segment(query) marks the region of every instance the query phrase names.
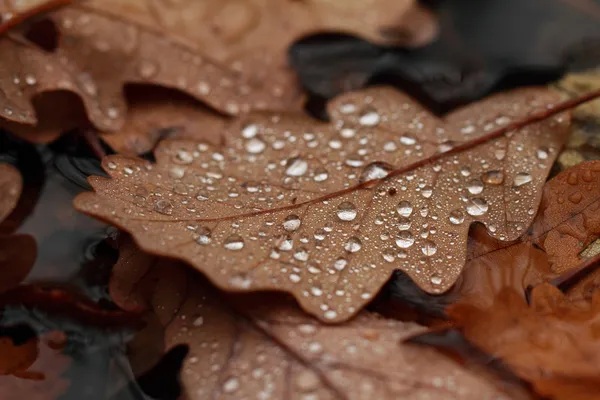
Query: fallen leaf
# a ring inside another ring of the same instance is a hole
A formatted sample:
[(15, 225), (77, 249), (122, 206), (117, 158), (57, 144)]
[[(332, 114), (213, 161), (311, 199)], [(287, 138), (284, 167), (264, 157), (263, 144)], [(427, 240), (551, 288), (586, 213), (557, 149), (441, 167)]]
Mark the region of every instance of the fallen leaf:
[(296, 116), (257, 113), (226, 128), (230, 139), (224, 150), (193, 141), (163, 141), (155, 153), (158, 164), (119, 156), (104, 158), (103, 166), (113, 179), (90, 178), (96, 193), (83, 193), (74, 200), (76, 208), (129, 231), (143, 250), (184, 260), (207, 275), (221, 289), (240, 291), (268, 289), (291, 292), (305, 310), (325, 321), (342, 321), (357, 313), (376, 294), (397, 268), (404, 271), (422, 288), (431, 293), (442, 293), (454, 284), (464, 265), (468, 228), (476, 221), (485, 224), (493, 236), (502, 240), (515, 240), (530, 226), (541, 196), (540, 188), (568, 131), (569, 117), (562, 115), (531, 124), (525, 123), (528, 117), (543, 119), (556, 95), (545, 89), (527, 89), (501, 94), (438, 119), (406, 96), (388, 88), (375, 88), (339, 97), (328, 106), (332, 122), (327, 124)]
[(436, 40), (425, 46), (411, 50), (379, 46), (350, 36), (332, 36), (310, 37), (295, 44), (290, 50), (291, 62), (307, 91), (329, 99), (342, 91), (355, 90), (374, 83), (393, 84), (417, 97), (421, 101), (439, 112), (444, 112), (466, 102), (474, 101), (489, 93), (520, 85), (544, 84), (554, 81), (566, 72), (599, 65), (600, 55), (598, 44), (600, 40), (600, 2), (596, 0), (491, 0), (475, 2), (468, 0), (445, 1), (429, 0), (439, 20), (439, 33)]
[[(20, 234), (18, 235), (0, 235), (0, 293), (12, 288), (17, 285), (27, 276), (35, 261), (37, 252), (35, 240), (29, 235)], [(4, 163), (0, 163), (0, 223), (7, 218), (17, 205), (22, 189), (22, 179), (18, 170), (10, 165)]]
[[(3, 125), (21, 131), (25, 137), (33, 136), (30, 128), (14, 128), (15, 123), (34, 127), (38, 122), (31, 101), (41, 93), (60, 90), (72, 92), (81, 98), (91, 124), (101, 131), (117, 131), (126, 123), (127, 107), (122, 91), (125, 84), (152, 84), (180, 90), (225, 114), (233, 115), (253, 109), (297, 109), (301, 95), (292, 70), (287, 65), (287, 48), (295, 38), (316, 30), (339, 30), (355, 32), (369, 39), (411, 45), (417, 45), (430, 41), (436, 34), (436, 21), (432, 14), (419, 6), (415, 0), (378, 0), (346, 2), (341, 6), (325, 0), (305, 2), (253, 1), (249, 2), (191, 1), (174, 6), (165, 1), (101, 1), (76, 2), (45, 15), (56, 31), (56, 48), (49, 52), (30, 42), (27, 23), (18, 34), (16, 27), (0, 41), (0, 56), (12, 62), (6, 65), (0, 85), (0, 116), (9, 122)], [(38, 103), (49, 108), (39, 110), (43, 131), (58, 135), (57, 128), (69, 111), (60, 110), (62, 103)], [(0, 14), (26, 12), (32, 4), (7, 2), (0, 10)], [(48, 42), (52, 33), (49, 27), (43, 39)], [(80, 120), (84, 126), (87, 122), (79, 116), (72, 121)]]
[(189, 351), (181, 372), (181, 380), (186, 397), (191, 399), (228, 398), (253, 398), (396, 399), (438, 398), (443, 399), (470, 399), (505, 398), (498, 389), (435, 352), (418, 346), (400, 343), (403, 339), (425, 329), (417, 324), (384, 319), (365, 310), (352, 321), (340, 326), (328, 326), (300, 312), (292, 302), (280, 299), (265, 301), (264, 297), (225, 298), (217, 293), (195, 272), (173, 261), (157, 259), (141, 252), (130, 240), (122, 246), (121, 257), (113, 272), (111, 291), (117, 303), (128, 309), (149, 308), (149, 312), (156, 315), (163, 325), (165, 334), (164, 351), (181, 344), (189, 345)]
[(492, 356), (502, 360), (519, 376), (532, 384), (539, 395), (558, 400), (562, 399), (569, 400), (596, 399), (600, 390), (599, 371), (600, 344), (598, 340), (598, 314), (600, 310), (600, 298), (596, 295), (591, 303), (583, 302), (573, 303), (556, 288), (548, 284), (542, 284), (532, 290), (530, 305), (517, 293), (508, 288), (500, 292), (491, 308), (483, 309), (468, 304), (457, 304), (449, 307), (448, 314), (469, 341)]

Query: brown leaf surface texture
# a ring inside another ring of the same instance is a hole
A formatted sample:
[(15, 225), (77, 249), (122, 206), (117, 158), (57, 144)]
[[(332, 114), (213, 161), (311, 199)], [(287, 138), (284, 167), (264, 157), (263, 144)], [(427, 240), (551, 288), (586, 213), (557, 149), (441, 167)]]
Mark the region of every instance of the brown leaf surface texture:
[(379, 290), (395, 269), (402, 269), (426, 291), (439, 294), (454, 284), (463, 267), (469, 226), (476, 221), (484, 223), (493, 236), (502, 240), (518, 239), (534, 217), (546, 175), (568, 131), (569, 117), (560, 115), (487, 141), (480, 139), (495, 128), (523, 118), (555, 101), (556, 97), (546, 89), (527, 89), (501, 94), (438, 119), (408, 97), (388, 88), (375, 88), (339, 97), (328, 105), (332, 121), (328, 125), (300, 117), (275, 114), (255, 114), (228, 127), (229, 144), (221, 149), (193, 141), (164, 141), (156, 151), (157, 164), (118, 156), (104, 159), (104, 166), (113, 179), (93, 178), (89, 181), (97, 193), (84, 193), (74, 200), (78, 209), (128, 230), (145, 251), (182, 259), (203, 272), (222, 289), (242, 291), (267, 289), (291, 292), (306, 311), (324, 320), (341, 322), (359, 311)]
[[(432, 40), (437, 31), (437, 22), (432, 14), (419, 6), (415, 0), (380, 0), (338, 2), (327, 0), (312, 0), (308, 2), (283, 2), (272, 0), (232, 1), (188, 1), (173, 3), (162, 0), (77, 1), (47, 15), (58, 31), (57, 48), (47, 52), (26, 39), (15, 30), (0, 40), (0, 55), (4, 61), (0, 84), (0, 116), (12, 123), (35, 125), (37, 121), (31, 99), (43, 92), (62, 90), (76, 93), (82, 100), (89, 119), (95, 127), (103, 131), (116, 131), (125, 124), (127, 108), (122, 92), (125, 84), (152, 84), (181, 90), (225, 114), (233, 115), (253, 109), (290, 109), (298, 107), (301, 94), (292, 70), (287, 65), (287, 48), (296, 39), (311, 32), (334, 31), (353, 33), (374, 41), (403, 45), (422, 45)], [(15, 2), (0, 3), (0, 14), (24, 12), (41, 2)], [(52, 112), (39, 112), (51, 119), (44, 128), (57, 124)], [(27, 33), (28, 24), (22, 30)]]
[[(588, 257), (584, 251), (590, 244), (594, 243), (600, 234), (600, 161), (588, 161), (562, 172), (545, 184), (539, 211), (530, 229), (515, 243), (503, 243), (489, 236), (481, 226), (473, 230), (469, 241), (468, 260), (463, 274), (448, 296), (456, 296), (460, 301), (483, 307), (489, 307), (493, 304), (495, 296), (506, 287), (512, 288), (515, 292), (525, 296), (527, 288), (545, 282), (577, 267)], [(591, 293), (591, 288), (587, 287), (586, 293)]]
[(195, 272), (173, 261), (155, 258), (140, 251), (130, 241), (121, 247), (121, 255), (111, 278), (111, 293), (118, 304), (129, 310), (145, 308), (157, 316), (165, 331), (165, 350), (184, 343), (191, 348), (181, 372), (181, 378), (187, 398), (197, 400), (218, 398), (223, 399), (257, 398), (268, 399), (476, 399), (507, 398), (492, 386), (430, 349), (401, 343), (403, 339), (425, 329), (417, 324), (384, 319), (372, 313), (362, 312), (352, 321), (340, 326), (325, 325), (299, 311), (293, 303), (280, 298), (269, 301), (263, 297), (222, 297)]
[[(35, 240), (29, 235), (17, 234), (19, 235), (0, 235), (0, 293), (17, 285), (27, 276), (35, 261), (37, 254)], [(0, 224), (14, 210), (21, 194), (23, 183), (21, 175), (17, 169), (8, 164), (0, 163)]]
[(600, 307), (600, 299), (596, 295), (591, 303), (583, 302), (573, 303), (554, 287), (548, 284), (542, 284), (532, 290), (530, 305), (517, 293), (511, 288), (506, 288), (499, 293), (492, 307), (485, 309), (465, 304), (454, 305), (449, 308), (448, 313), (468, 339), (477, 346), (495, 358), (503, 360), (518, 376), (532, 383), (537, 393), (545, 397), (568, 400), (597, 399), (600, 388), (599, 371), (600, 344), (598, 340), (598, 323)]

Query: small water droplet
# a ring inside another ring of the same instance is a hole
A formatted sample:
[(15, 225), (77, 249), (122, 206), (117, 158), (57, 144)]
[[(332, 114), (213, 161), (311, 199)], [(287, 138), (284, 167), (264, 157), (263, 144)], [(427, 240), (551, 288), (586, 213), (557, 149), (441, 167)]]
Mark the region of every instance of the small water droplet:
[(342, 202), (338, 207), (337, 211), (336, 211), (338, 218), (342, 221), (351, 221), (355, 219), (357, 215), (357, 211), (355, 206), (353, 203), (349, 202)]
[(488, 171), (483, 174), (482, 177), (482, 181), (487, 184), (494, 185), (499, 185), (503, 183), (504, 179), (504, 174), (502, 171), (498, 170), (491, 170), (493, 171)]
[(371, 127), (377, 126), (380, 122), (381, 118), (377, 111), (373, 110), (366, 110), (360, 115), (359, 120), (360, 125), (364, 126)]
[(414, 244), (415, 240), (411, 232), (409, 231), (400, 231), (396, 238), (396, 245), (401, 248), (408, 248), (412, 246)]
[(408, 135), (404, 135), (400, 137), (400, 143), (404, 145), (409, 145), (407, 146), (413, 145), (416, 143), (416, 139)]
[(229, 280), (229, 284), (235, 288), (246, 289), (250, 288), (252, 284), (252, 280), (248, 277), (245, 275), (235, 275)]
[(519, 187), (529, 183), (532, 182), (533, 178), (532, 177), (529, 173), (521, 172), (516, 175), (513, 182), (513, 186), (515, 187)]
[(28, 74), (25, 77), (25, 83), (28, 85), (32, 86), (36, 84), (37, 84), (37, 80), (35, 76)]
[(433, 189), (432, 186), (428, 185), (421, 189), (421, 195), (426, 198), (430, 198), (431, 197), (433, 193)]
[(310, 290), (312, 295), (317, 296), (317, 297), (322, 295), (323, 293), (322, 289), (321, 289), (317, 287), (312, 287)]
[(484, 187), (482, 182), (478, 179), (474, 179), (467, 183), (467, 187), (468, 191), (472, 194), (479, 194), (482, 192)]
[(368, 181), (385, 178), (393, 168), (391, 165), (383, 162), (374, 162), (367, 165), (363, 170), (359, 178), (359, 183), (363, 183)]
[(171, 215), (173, 211), (173, 205), (169, 200), (163, 199), (159, 199), (161, 200), (156, 201), (154, 209), (158, 212), (162, 214), (169, 215)]
[(295, 387), (301, 392), (311, 392), (317, 389), (321, 382), (318, 376), (313, 372), (309, 370), (304, 370), (297, 374), (294, 381)]
[(354, 236), (350, 238), (349, 238), (344, 247), (347, 252), (353, 253), (357, 252), (361, 249), (362, 245), (361, 241), (358, 237)]
[(235, 377), (229, 377), (223, 384), (222, 388), (224, 393), (233, 393), (237, 391), (239, 389), (240, 385), (239, 380)]
[(397, 209), (397, 211), (401, 216), (408, 217), (412, 214), (413, 208), (411, 204), (407, 201), (402, 201), (398, 204)]
[(204, 320), (202, 316), (198, 316), (200, 317), (195, 318), (192, 324), (194, 325), (192, 326), (198, 327), (202, 326), (204, 322)]
[(430, 257), (428, 256), (433, 256), (437, 251), (437, 244), (430, 240), (425, 240), (422, 245), (421, 250), (424, 255)]
[(536, 154), (537, 158), (541, 160), (545, 160), (548, 159), (549, 155), (549, 151), (547, 147), (541, 147), (537, 149)]
[(299, 261), (303, 261), (304, 262), (308, 260), (309, 256), (309, 254), (306, 248), (299, 248), (294, 254), (294, 258)]
[(442, 279), (439, 275), (435, 274), (434, 274), (430, 276), (430, 282), (434, 285), (439, 285), (442, 283)]
[(193, 155), (189, 152), (185, 150), (178, 150), (175, 154), (174, 160), (176, 163), (183, 164), (188, 164), (192, 163), (194, 159)]
[(348, 263), (348, 261), (344, 258), (338, 258), (334, 263), (333, 265), (334, 267), (337, 271), (341, 271), (344, 270)]
[(323, 182), (327, 180), (328, 178), (328, 171), (323, 168), (317, 168), (315, 171), (314, 177), (313, 178), (315, 182)]
[(467, 209), (467, 213), (472, 216), (480, 216), (484, 214), (488, 211), (488, 204), (484, 199), (480, 198), (474, 198), (469, 201), (466, 208)]
[(142, 78), (147, 79), (151, 78), (157, 73), (158, 69), (157, 63), (151, 60), (141, 60), (139, 64), (137, 69), (139, 74)]
[(300, 227), (301, 223), (301, 219), (297, 215), (293, 214), (286, 217), (283, 223), (283, 227), (286, 231), (291, 232), (296, 230)]
[(257, 138), (253, 138), (249, 140), (246, 143), (245, 147), (247, 151), (248, 152), (252, 154), (258, 154), (264, 151), (266, 147), (266, 144), (261, 140)]
[(298, 177), (304, 175), (307, 171), (308, 167), (308, 163), (303, 159), (298, 157), (295, 157), (288, 160), (286, 164), (286, 169), (285, 171), (286, 175), (291, 176)]
[(462, 211), (458, 210), (453, 210), (449, 215), (449, 220), (452, 224), (457, 225), (458, 225), (464, 222), (464, 215)]
[(203, 245), (208, 245), (211, 241), (211, 231), (209, 228), (205, 227), (201, 227), (196, 231), (199, 236), (196, 240), (197, 243)]
[(395, 255), (393, 251), (391, 250), (387, 250), (382, 253), (382, 255), (383, 259), (387, 262), (393, 262), (395, 259)]
[(402, 217), (402, 216), (398, 218), (398, 222), (397, 226), (399, 230), (408, 230), (411, 226), (411, 222), (409, 218), (407, 217)]
[(335, 319), (337, 316), (337, 312), (333, 310), (329, 310), (324, 313), (324, 317), (329, 320)]
[(233, 234), (226, 238), (224, 243), (224, 247), (229, 250), (236, 251), (243, 249), (245, 244), (243, 239), (240, 235), (236, 234)]

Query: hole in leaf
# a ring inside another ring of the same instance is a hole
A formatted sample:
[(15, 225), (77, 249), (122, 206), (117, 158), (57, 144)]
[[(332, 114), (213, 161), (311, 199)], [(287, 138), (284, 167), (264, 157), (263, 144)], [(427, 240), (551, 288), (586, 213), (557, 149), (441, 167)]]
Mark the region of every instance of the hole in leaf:
[(59, 33), (54, 22), (48, 19), (44, 19), (31, 24), (25, 32), (25, 37), (30, 41), (46, 51), (53, 52), (57, 49), (59, 40)]

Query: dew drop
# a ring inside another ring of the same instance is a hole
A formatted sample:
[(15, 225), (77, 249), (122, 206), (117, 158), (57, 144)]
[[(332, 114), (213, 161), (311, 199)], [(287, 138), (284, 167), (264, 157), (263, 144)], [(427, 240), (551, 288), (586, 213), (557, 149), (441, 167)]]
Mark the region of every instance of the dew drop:
[(338, 218), (342, 221), (351, 221), (355, 219), (357, 215), (357, 211), (355, 206), (353, 203), (349, 202), (342, 202), (338, 207), (337, 211), (336, 211)]
[(296, 388), (301, 392), (311, 392), (318, 388), (320, 384), (320, 380), (318, 376), (313, 372), (309, 370), (304, 370), (296, 375), (294, 382)]
[(175, 154), (174, 158), (174, 162), (181, 164), (188, 164), (192, 163), (194, 159), (193, 155), (189, 152), (185, 150), (178, 150)]
[(308, 167), (308, 163), (300, 157), (295, 157), (288, 160), (286, 164), (286, 169), (285, 171), (286, 175), (291, 176), (298, 177), (304, 175), (307, 171)]
[(148, 60), (142, 60), (139, 64), (137, 69), (139, 74), (142, 78), (147, 79), (151, 78), (156, 74), (158, 70), (158, 66), (157, 65), (154, 61)]
[(308, 260), (309, 256), (307, 249), (303, 248), (299, 248), (294, 254), (294, 258), (299, 261), (303, 261), (304, 262)]
[(442, 279), (439, 275), (435, 274), (434, 274), (430, 276), (430, 282), (434, 285), (439, 285), (442, 283)]
[(37, 80), (35, 76), (29, 74), (25, 76), (25, 83), (28, 85), (32, 86), (36, 84), (37, 84)]
[(400, 216), (398, 219), (398, 223), (397, 226), (399, 230), (408, 230), (411, 226), (411, 222), (409, 218)]
[(437, 251), (437, 244), (430, 240), (425, 240), (422, 245), (421, 250), (424, 255), (429, 257), (434, 255)]
[(502, 171), (498, 170), (491, 170), (493, 171), (488, 171), (483, 174), (482, 177), (482, 181), (487, 184), (494, 185), (499, 185), (503, 183), (504, 179), (504, 174)]
[(208, 245), (211, 241), (211, 231), (209, 228), (205, 227), (200, 227), (197, 231), (198, 237), (196, 240), (197, 243), (201, 245)]
[(347, 252), (353, 253), (357, 252), (361, 249), (362, 245), (361, 241), (358, 237), (354, 236), (353, 236), (346, 242), (345, 247), (344, 247)]
[(469, 182), (468, 181), (467, 187), (468, 191), (472, 194), (480, 194), (483, 190), (484, 187), (482, 182), (478, 179), (474, 179)]
[(480, 216), (484, 214), (488, 211), (488, 204), (484, 199), (480, 198), (473, 198), (475, 199), (471, 199), (467, 205), (467, 213), (472, 216)]
[(344, 270), (348, 263), (348, 261), (344, 258), (338, 258), (334, 263), (333, 265), (334, 267), (337, 271), (341, 271)]
[(328, 171), (323, 168), (319, 168), (316, 170), (313, 178), (315, 182), (323, 182), (327, 180), (328, 178)]
[(310, 290), (312, 295), (317, 297), (322, 295), (323, 293), (322, 289), (321, 289), (317, 287), (312, 287)]
[(416, 143), (416, 139), (412, 137), (407, 135), (404, 135), (400, 137), (400, 143), (404, 145), (413, 145)]
[(229, 377), (223, 384), (222, 388), (224, 393), (233, 393), (237, 391), (239, 389), (240, 385), (239, 380), (235, 377)]
[(513, 186), (515, 187), (519, 187), (529, 183), (533, 180), (532, 176), (528, 173), (521, 172), (516, 175), (513, 182)]
[(408, 217), (412, 214), (413, 208), (411, 204), (407, 201), (402, 201), (398, 204), (397, 209), (397, 213), (404, 217)]
[(367, 165), (363, 170), (359, 178), (359, 183), (363, 183), (368, 181), (385, 178), (393, 168), (391, 165), (383, 162), (374, 162)]
[(286, 217), (283, 223), (283, 227), (286, 231), (291, 232), (296, 230), (300, 227), (301, 223), (301, 219), (297, 215), (293, 214)]
[(258, 154), (264, 151), (266, 147), (266, 144), (261, 140), (257, 138), (253, 138), (249, 140), (246, 143), (245, 147), (248, 153), (254, 154)]
[(379, 114), (374, 110), (367, 110), (361, 114), (359, 118), (359, 121), (360, 125), (364, 126), (371, 127), (377, 126), (380, 122), (381, 118)]
[(458, 225), (464, 222), (464, 215), (462, 211), (458, 210), (453, 210), (449, 215), (449, 220), (452, 224), (457, 225)]
[(257, 124), (248, 124), (242, 128), (241, 134), (243, 138), (249, 139), (254, 138), (257, 134), (259, 129)]
[(394, 252), (390, 250), (387, 250), (382, 253), (382, 255), (383, 259), (387, 262), (392, 262), (395, 260), (395, 256)]
[(235, 275), (229, 280), (229, 284), (234, 287), (237, 288), (243, 289), (247, 289), (251, 287), (252, 281), (250, 278), (244, 275)]
[(161, 200), (156, 201), (154, 209), (158, 212), (165, 215), (171, 215), (173, 211), (173, 205), (169, 200), (163, 199), (159, 199)]
[(549, 155), (549, 151), (548, 148), (544, 147), (541, 147), (537, 149), (536, 154), (537, 158), (541, 160), (545, 160), (548, 159)]
[(409, 231), (401, 231), (397, 236), (395, 241), (397, 246), (401, 248), (408, 248), (412, 246), (414, 244), (415, 240), (411, 232)]
[(428, 185), (421, 189), (421, 195), (425, 198), (429, 198), (431, 197), (433, 193), (433, 189), (432, 186)]
[(240, 235), (236, 234), (233, 234), (226, 238), (224, 243), (224, 247), (229, 250), (236, 251), (243, 249), (245, 244), (243, 239)]
[(333, 310), (329, 310), (324, 313), (324, 317), (329, 320), (335, 319), (337, 316), (337, 312)]

